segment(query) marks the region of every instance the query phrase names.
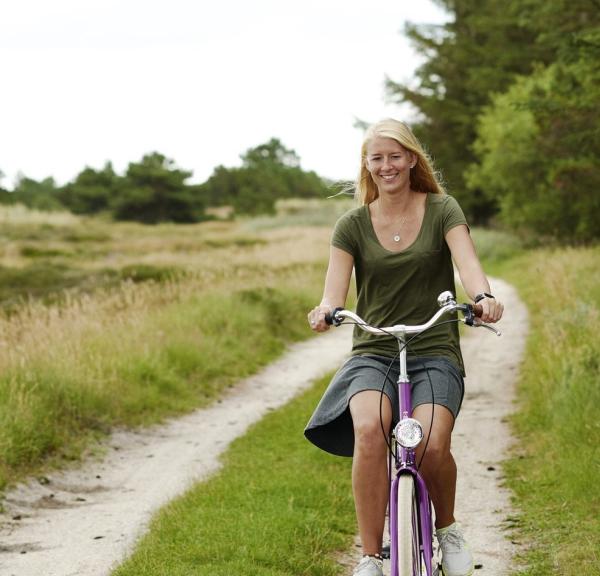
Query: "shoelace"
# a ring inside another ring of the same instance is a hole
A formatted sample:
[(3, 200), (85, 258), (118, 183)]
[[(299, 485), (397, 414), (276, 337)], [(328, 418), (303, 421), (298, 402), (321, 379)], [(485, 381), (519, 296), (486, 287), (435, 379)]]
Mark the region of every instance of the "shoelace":
[(464, 546), (465, 542), (463, 536), (459, 533), (451, 530), (438, 536), (438, 540), (440, 547), (444, 547), (449, 552), (460, 551)]

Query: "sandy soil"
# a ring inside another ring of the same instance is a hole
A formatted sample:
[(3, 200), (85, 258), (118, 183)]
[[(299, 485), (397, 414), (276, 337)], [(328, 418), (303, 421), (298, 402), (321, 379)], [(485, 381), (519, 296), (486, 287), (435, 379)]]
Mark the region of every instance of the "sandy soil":
[[(505, 316), (497, 326), (502, 332), (501, 338), (482, 328), (467, 331), (461, 342), (467, 372), (465, 397), (453, 436), (452, 450), (458, 466), (458, 477), (455, 515), (473, 552), (477, 576), (506, 576), (513, 566), (512, 558), (518, 546), (507, 538), (506, 519), (513, 514), (508, 490), (503, 487), (501, 464), (512, 441), (505, 417), (513, 411), (514, 387), (520, 362), (524, 352), (528, 323), (527, 310), (511, 286), (499, 279), (492, 279), (492, 291), (505, 305)], [(354, 549), (340, 560), (348, 567), (347, 574), (352, 575), (352, 569), (361, 557), (360, 543), (357, 537)], [(389, 575), (389, 562), (385, 561), (384, 572)]]
[[(137, 432), (118, 432), (109, 439), (104, 459), (90, 459), (74, 470), (51, 474), (41, 481), (33, 480), (10, 491), (5, 501), (6, 513), (0, 517), (0, 575), (5, 576), (104, 576), (129, 553), (155, 511), (168, 501), (219, 468), (218, 456), (231, 441), (267, 412), (285, 403), (321, 374), (339, 365), (349, 350), (351, 330), (341, 329), (292, 347), (287, 354), (260, 374), (242, 382), (217, 404), (161, 426)], [(511, 287), (496, 279), (492, 289), (506, 304), (508, 312), (501, 325), (504, 337), (498, 338), (488, 332), (472, 330), (462, 344), (468, 372), (466, 398), (455, 433), (454, 452), (459, 465), (458, 516), (481, 568), (476, 574), (500, 576), (507, 573), (514, 546), (504, 537), (503, 522), (511, 512), (507, 492), (501, 486), (500, 463), (511, 440), (503, 418), (511, 411), (514, 382), (525, 341), (526, 311)], [(340, 560), (350, 570), (361, 550), (357, 547)]]

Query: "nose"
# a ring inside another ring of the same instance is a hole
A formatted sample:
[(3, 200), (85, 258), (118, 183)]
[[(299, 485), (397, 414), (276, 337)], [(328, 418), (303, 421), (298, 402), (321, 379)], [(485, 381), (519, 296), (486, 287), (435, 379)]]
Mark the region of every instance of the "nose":
[(391, 157), (389, 156), (385, 156), (383, 157), (382, 166), (382, 170), (387, 170), (391, 168), (392, 168), (392, 164)]

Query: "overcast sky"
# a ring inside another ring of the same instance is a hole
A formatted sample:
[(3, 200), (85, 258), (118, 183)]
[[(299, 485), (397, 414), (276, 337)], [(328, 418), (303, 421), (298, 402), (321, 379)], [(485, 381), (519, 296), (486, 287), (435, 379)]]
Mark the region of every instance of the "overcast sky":
[(217, 165), (236, 166), (243, 151), (276, 137), (300, 155), (302, 167), (333, 179), (353, 179), (357, 170), (361, 134), (353, 125), (356, 117), (370, 122), (388, 116), (410, 120), (410, 110), (385, 103), (384, 77), (399, 81), (409, 80), (419, 61), (402, 33), (404, 22), (442, 23), (447, 16), (429, 0), (212, 0), (0, 0), (0, 169), (5, 175), (2, 184), (11, 189), (19, 171), (36, 180), (52, 176), (62, 185), (87, 166), (101, 168), (108, 159), (119, 173), (148, 152), (157, 151), (174, 160), (179, 167), (193, 172), (192, 182), (204, 182)]

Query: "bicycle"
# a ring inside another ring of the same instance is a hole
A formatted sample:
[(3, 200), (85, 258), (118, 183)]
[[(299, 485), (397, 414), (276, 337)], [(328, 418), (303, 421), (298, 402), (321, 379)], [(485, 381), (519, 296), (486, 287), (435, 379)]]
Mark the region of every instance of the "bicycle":
[(451, 320), (462, 322), (471, 327), (485, 327), (500, 337), (501, 332), (477, 319), (482, 313), (481, 305), (458, 304), (451, 292), (447, 291), (438, 296), (439, 309), (427, 323), (418, 326), (398, 325), (387, 327), (373, 327), (353, 312), (337, 307), (331, 314), (326, 316), (326, 322), (331, 325), (339, 326), (347, 319), (369, 333), (396, 337), (399, 344), (398, 360), (400, 369), (398, 378), (400, 419), (391, 433), (391, 442), (386, 438), (390, 452), (389, 470), (392, 475), (389, 502), (389, 524), (391, 576), (422, 576), (424, 567), (426, 576), (435, 576), (440, 567), (434, 573), (432, 504), (424, 481), (419, 472), (419, 467), (416, 462), (416, 449), (424, 438), (423, 428), (417, 420), (412, 418), (411, 389), (406, 366), (407, 346), (410, 342), (407, 336), (416, 336), (437, 325), (440, 318), (446, 314), (461, 312), (464, 317)]

